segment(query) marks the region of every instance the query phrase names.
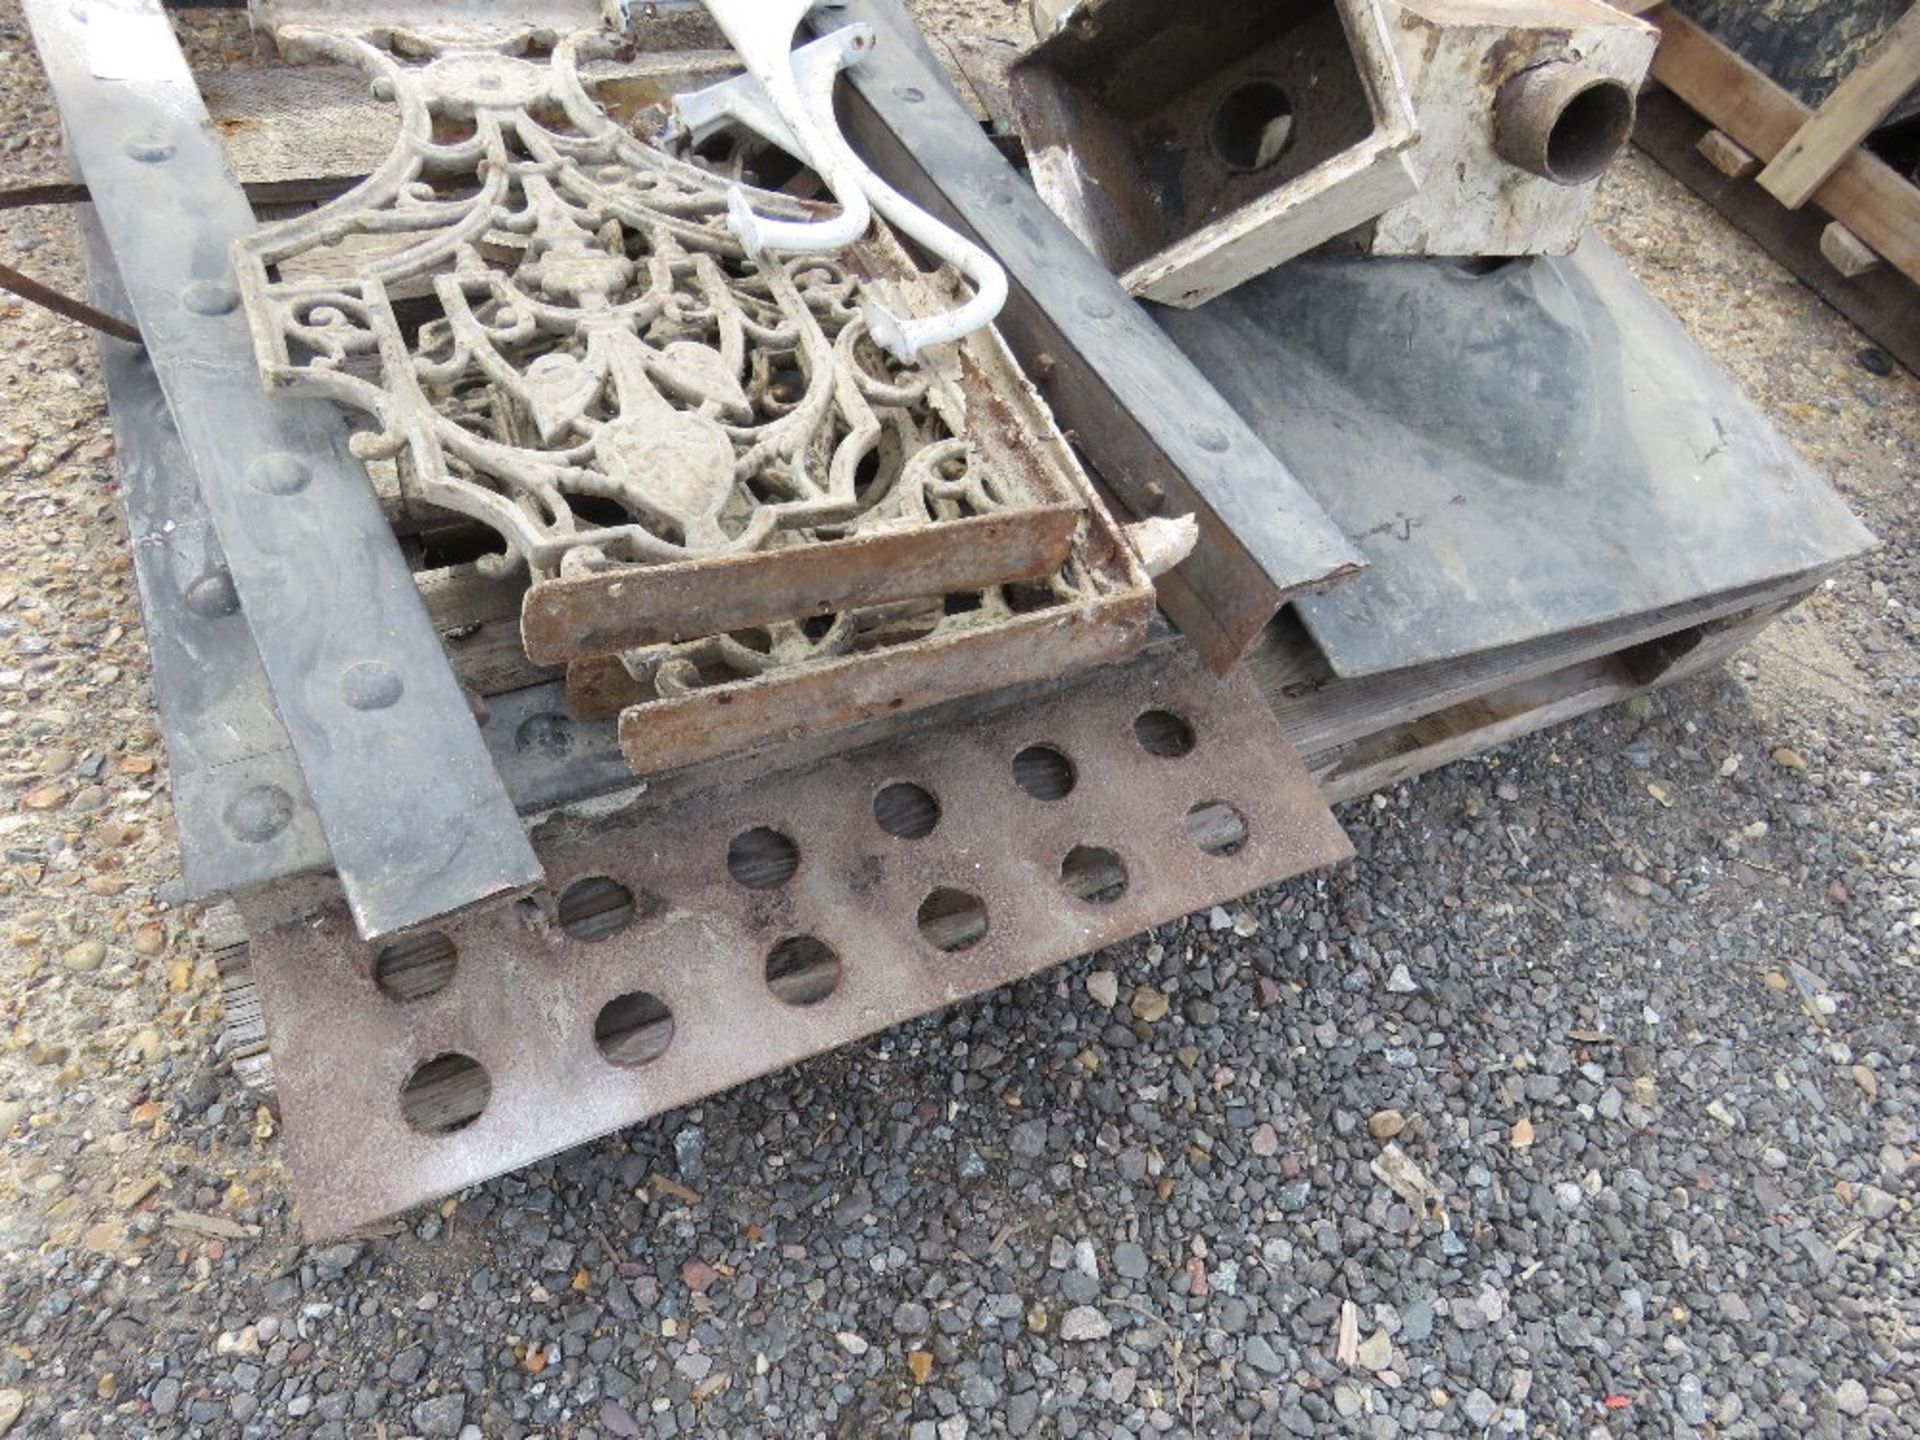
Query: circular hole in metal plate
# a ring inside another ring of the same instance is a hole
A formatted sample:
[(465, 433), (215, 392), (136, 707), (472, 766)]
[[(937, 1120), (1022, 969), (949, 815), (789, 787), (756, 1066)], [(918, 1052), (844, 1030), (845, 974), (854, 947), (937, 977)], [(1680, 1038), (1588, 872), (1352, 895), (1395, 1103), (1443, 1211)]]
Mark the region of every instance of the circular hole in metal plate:
[(938, 949), (951, 953), (969, 948), (985, 936), (989, 927), (986, 906), (977, 896), (954, 888), (942, 887), (930, 892), (917, 911), (917, 922), (921, 935)]
[(796, 873), (800, 860), (799, 848), (789, 836), (769, 827), (757, 827), (738, 834), (729, 844), (727, 855), (727, 869), (737, 882), (750, 889), (773, 889), (785, 884)]
[(765, 964), (765, 981), (776, 998), (789, 1005), (806, 1006), (825, 1000), (837, 987), (841, 973), (841, 963), (836, 951), (813, 935), (796, 935), (783, 938), (770, 951)]
[(1137, 741), (1149, 754), (1162, 758), (1180, 758), (1192, 752), (1198, 741), (1193, 727), (1185, 718), (1168, 709), (1149, 709), (1136, 717), (1133, 727)]
[(612, 1064), (627, 1067), (643, 1065), (657, 1058), (667, 1050), (673, 1038), (674, 1024), (670, 1008), (655, 995), (643, 990), (617, 996), (602, 1007), (595, 1021), (595, 1042), (603, 1056)]
[(1060, 881), (1069, 892), (1090, 903), (1105, 904), (1118, 900), (1127, 890), (1128, 876), (1124, 863), (1116, 853), (1103, 847), (1076, 844), (1068, 853), (1060, 866)]
[(450, 937), (438, 930), (404, 938), (382, 949), (375, 958), (374, 978), (381, 991), (391, 999), (405, 1001), (422, 998), (443, 989), (453, 978), (457, 960), (457, 949)]
[(625, 884), (606, 876), (589, 876), (573, 881), (561, 892), (557, 902), (558, 919), (563, 931), (573, 939), (591, 942), (602, 941), (626, 929), (635, 920), (636, 910), (633, 892)]
[(908, 782), (896, 782), (885, 786), (876, 793), (873, 804), (875, 822), (888, 834), (904, 839), (920, 839), (932, 833), (941, 819), (941, 808), (936, 797), (922, 786)]
[(1232, 806), (1221, 800), (1206, 800), (1194, 805), (1186, 814), (1186, 828), (1195, 845), (1205, 853), (1216, 857), (1227, 857), (1238, 853), (1247, 841), (1248, 827), (1244, 816)]
[(481, 1115), (490, 1099), (491, 1083), (486, 1069), (475, 1058), (455, 1051), (438, 1055), (417, 1067), (403, 1086), (400, 1099), (403, 1116), (410, 1127), (425, 1135), (449, 1135), (467, 1127)]
[(1075, 765), (1063, 751), (1051, 745), (1035, 744), (1021, 750), (1013, 759), (1013, 773), (1017, 786), (1030, 797), (1044, 801), (1057, 801), (1072, 792), (1078, 780)]

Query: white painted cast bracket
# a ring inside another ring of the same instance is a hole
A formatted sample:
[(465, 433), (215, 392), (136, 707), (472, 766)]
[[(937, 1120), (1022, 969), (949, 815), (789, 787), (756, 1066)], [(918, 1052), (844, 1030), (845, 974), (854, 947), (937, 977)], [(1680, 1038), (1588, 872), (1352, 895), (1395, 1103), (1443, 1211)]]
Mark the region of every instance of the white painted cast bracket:
[(867, 230), (872, 214), (861, 178), (862, 167), (832, 120), (831, 91), (837, 69), (798, 75), (793, 64), (792, 40), (799, 23), (814, 7), (815, 0), (705, 0), (706, 8), (760, 87), (764, 102), (791, 138), (796, 155), (817, 171), (841, 208), (840, 214), (821, 222), (772, 221), (753, 213), (742, 188), (735, 186), (729, 196), (729, 227), (754, 256), (770, 249), (813, 254), (845, 248)]
[[(778, 54), (762, 42), (750, 53), (734, 35), (734, 23), (747, 29), (748, 14), (763, 0), (706, 0), (707, 6), (749, 68), (747, 74), (675, 99), (676, 111), (697, 144), (728, 124), (741, 124), (820, 172), (843, 210), (835, 220), (817, 224), (765, 222), (747, 212), (747, 220), (760, 228), (751, 234), (738, 223), (745, 208), (744, 194), (736, 188), (730, 213), (733, 231), (756, 253), (755, 233), (773, 248), (812, 250), (836, 248), (849, 242), (835, 237), (830, 244), (815, 243), (831, 228), (837, 237), (859, 196), (864, 232), (867, 203), (897, 230), (954, 267), (970, 281), (976, 292), (968, 302), (939, 316), (903, 317), (869, 301), (866, 320), (877, 343), (903, 362), (911, 362), (927, 347), (954, 341), (992, 323), (1005, 303), (1009, 287), (1005, 271), (991, 255), (913, 203), (867, 167), (840, 133), (831, 102), (838, 71), (859, 62), (875, 43), (870, 26), (848, 26), (795, 51), (784, 48), (793, 28), (781, 32)], [(794, 125), (779, 100), (782, 91), (801, 98), (808, 110), (805, 127)], [(774, 231), (802, 233), (809, 244), (784, 245)], [(803, 13), (812, 6), (795, 2), (786, 7)], [(842, 188), (850, 177), (854, 190)]]

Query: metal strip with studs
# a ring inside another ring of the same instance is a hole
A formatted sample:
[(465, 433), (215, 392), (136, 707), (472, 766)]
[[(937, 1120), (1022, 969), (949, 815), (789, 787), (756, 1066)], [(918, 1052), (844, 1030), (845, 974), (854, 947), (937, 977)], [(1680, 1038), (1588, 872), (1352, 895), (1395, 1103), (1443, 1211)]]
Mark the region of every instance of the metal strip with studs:
[[(372, 938), (532, 889), (544, 876), (469, 711), (360, 462), (350, 453), (347, 422), (329, 405), (272, 398), (261, 387), (231, 270), (231, 243), (254, 227), (254, 217), (230, 173), (192, 77), (157, 0), (30, 0), (25, 11), (66, 127), (70, 151), (91, 194), (159, 382), (200, 481), (240, 607), (254, 638), (359, 931)], [(213, 806), (243, 842), (272, 845), (294, 821), (298, 802), (283, 784), (262, 778)]]
[(496, 908), (384, 947), (358, 941), (343, 909), (257, 936), (252, 945), (302, 1229), (313, 1240), (334, 1235), (1024, 976), (1187, 912), (1349, 857), (1349, 843), (1250, 679), (1215, 679), (1188, 653), (1098, 671), (1050, 697), (991, 714), (968, 726), (883, 743), (729, 790), (710, 790), (602, 822), (554, 824), (536, 838), (557, 887), (557, 905)]
[[(185, 898), (197, 900), (332, 869), (324, 836), (238, 600), (195, 476), (146, 353), (140, 346), (103, 335), (98, 342), (113, 427), (120, 497), (127, 524), (175, 807)], [(96, 215), (85, 206), (77, 210), (93, 300), (110, 311), (123, 312), (127, 300)], [(251, 809), (268, 789), (285, 797), (286, 822), (271, 835)]]
[[(184, 898), (196, 900), (246, 892), (303, 876), (331, 873), (331, 859), (286, 730), (278, 717), (257, 648), (244, 620), (193, 470), (144, 349), (103, 336), (99, 344), (114, 433), (120, 493), (129, 533), (176, 813)], [(526, 815), (632, 786), (634, 776), (620, 751), (616, 721), (583, 719), (570, 714), (564, 685), (554, 681), (489, 697), (480, 734), (517, 810)], [(289, 796), (294, 815), (278, 834), (261, 843), (243, 838), (247, 827), (221, 811), (264, 783)], [(127, 303), (105, 241), (91, 209), (77, 211), (93, 300), (117, 312)]]

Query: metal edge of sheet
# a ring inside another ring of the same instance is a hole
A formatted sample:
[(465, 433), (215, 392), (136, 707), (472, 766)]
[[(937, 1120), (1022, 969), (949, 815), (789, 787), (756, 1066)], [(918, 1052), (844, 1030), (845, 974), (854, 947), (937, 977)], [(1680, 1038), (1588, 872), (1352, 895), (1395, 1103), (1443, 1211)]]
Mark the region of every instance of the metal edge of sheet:
[(1155, 317), (1356, 539), (1371, 567), (1351, 585), (1294, 604), (1309, 634), (1342, 679), (1381, 675), (1453, 660), (1832, 565), (1876, 543), (1843, 501), (1592, 231), (1574, 254), (1468, 268), (1448, 259), (1304, 258), (1194, 311), (1154, 310)]
[[(239, 603), (189, 461), (144, 348), (103, 335), (97, 340), (115, 445), (121, 504), (128, 533), (173, 796), (185, 898), (197, 900), (331, 869), (331, 858), (250, 632), (239, 614)], [(93, 301), (114, 314), (124, 311), (126, 300), (106, 239), (90, 206), (76, 207)], [(287, 824), (265, 839), (253, 839), (246, 825), (233, 823), (251, 806), (278, 805), (277, 795), (291, 808)]]

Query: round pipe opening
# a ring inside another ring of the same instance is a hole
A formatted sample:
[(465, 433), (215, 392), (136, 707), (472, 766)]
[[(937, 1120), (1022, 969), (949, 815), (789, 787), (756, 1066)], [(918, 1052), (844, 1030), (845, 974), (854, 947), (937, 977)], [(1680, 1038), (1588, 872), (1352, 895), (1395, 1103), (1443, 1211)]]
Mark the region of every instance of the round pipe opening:
[(1598, 176), (1625, 147), (1634, 123), (1635, 101), (1629, 89), (1615, 80), (1597, 82), (1574, 95), (1561, 110), (1549, 133), (1547, 151), (1549, 177), (1563, 184), (1579, 184)]
[(1560, 185), (1580, 185), (1598, 177), (1624, 148), (1634, 125), (1636, 102), (1631, 88), (1615, 78), (1593, 76), (1570, 64), (1552, 63), (1519, 74), (1502, 87), (1495, 106), (1496, 149), (1511, 163)]

